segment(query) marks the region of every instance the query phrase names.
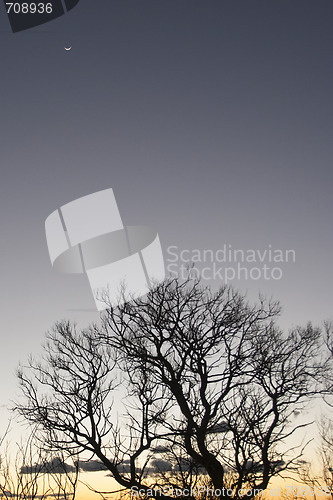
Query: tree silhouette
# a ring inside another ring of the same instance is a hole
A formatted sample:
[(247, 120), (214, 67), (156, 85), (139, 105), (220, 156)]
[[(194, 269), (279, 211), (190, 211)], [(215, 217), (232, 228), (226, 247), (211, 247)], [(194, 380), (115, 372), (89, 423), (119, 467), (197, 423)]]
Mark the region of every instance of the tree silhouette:
[(24, 440), (14, 446), (5, 440), (8, 438), (10, 425), (0, 439), (0, 498), (10, 499), (14, 498), (23, 500), (27, 499), (31, 500), (36, 499), (42, 500), (50, 497), (61, 500), (74, 500), (77, 488), (79, 463), (70, 464), (66, 463), (64, 453), (57, 453), (57, 456), (52, 456), (40, 446), (34, 432), (33, 432)]
[(324, 397), (325, 405), (323, 408), (321, 417), (318, 422), (319, 440), (319, 445), (317, 451), (317, 459), (314, 464), (306, 460), (302, 460), (299, 467), (299, 473), (300, 477), (305, 484), (310, 487), (315, 498), (324, 495), (333, 498), (333, 421), (331, 412), (333, 407), (333, 382), (332, 372), (333, 350), (333, 322), (325, 322), (324, 343), (328, 358), (326, 362), (327, 368), (326, 375), (324, 379), (325, 383)]
[(271, 478), (293, 467), (303, 450), (294, 447), (287, 453), (279, 446), (301, 426), (294, 423), (293, 412), (301, 410), (308, 401), (320, 393), (325, 366), (320, 357), (321, 331), (309, 324), (284, 334), (276, 324), (280, 310), (278, 304), (260, 299), (259, 304), (250, 307), (243, 296), (224, 285), (216, 294), (191, 279), (181, 282), (176, 279), (169, 279), (151, 289), (145, 297), (108, 309), (101, 323), (80, 331), (66, 320), (56, 324), (44, 348), (44, 359), (38, 362), (31, 360), (28, 368), (19, 370), (18, 376), (26, 400), (16, 408), (28, 421), (38, 426), (50, 448), (56, 450), (90, 452), (125, 491), (140, 492), (141, 496), (165, 499), (174, 496), (173, 487), (186, 488), (185, 497), (198, 498), (204, 494), (195, 487), (203, 484), (211, 487), (205, 496), (237, 499), (253, 497), (266, 488)]

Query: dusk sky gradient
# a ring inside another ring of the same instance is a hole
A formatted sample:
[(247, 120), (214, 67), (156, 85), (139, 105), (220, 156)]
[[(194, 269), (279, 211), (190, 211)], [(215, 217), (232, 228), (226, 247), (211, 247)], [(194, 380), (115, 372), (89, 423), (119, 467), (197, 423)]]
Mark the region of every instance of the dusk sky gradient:
[[(19, 361), (25, 363), (29, 353), (38, 353), (45, 333), (58, 319), (71, 318), (84, 326), (99, 314), (80, 310), (95, 307), (85, 275), (59, 274), (51, 268), (43, 226), (48, 215), (60, 206), (82, 196), (112, 187), (125, 225), (150, 225), (158, 231), (165, 256), (170, 245), (185, 249), (221, 249), (225, 244), (244, 249), (295, 249), (296, 262), (283, 265), (282, 280), (236, 280), (232, 283), (254, 300), (260, 292), (280, 300), (283, 306), (282, 326), (290, 326), (332, 319), (333, 274), (332, 183), (333, 0), (82, 0), (71, 12), (45, 25), (13, 35), (4, 6), (0, 5), (1, 108), (0, 115), (1, 152), (1, 364), (0, 406), (8, 404), (18, 391), (14, 373)], [(215, 280), (213, 287), (223, 284)]]

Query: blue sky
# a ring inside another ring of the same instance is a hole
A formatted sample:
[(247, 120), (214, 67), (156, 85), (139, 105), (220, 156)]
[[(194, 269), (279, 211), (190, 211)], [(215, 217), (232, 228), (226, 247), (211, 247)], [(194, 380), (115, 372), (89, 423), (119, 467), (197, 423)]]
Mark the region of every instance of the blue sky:
[[(32, 353), (38, 353), (45, 333), (57, 319), (71, 318), (84, 325), (98, 315), (77, 310), (94, 308), (85, 276), (60, 274), (52, 270), (49, 259), (43, 226), (48, 214), (71, 200), (112, 186), (125, 225), (150, 225), (158, 231), (166, 257), (170, 246), (183, 250), (221, 249), (225, 244), (240, 249), (294, 249), (296, 262), (283, 265), (283, 277), (278, 280), (234, 280), (233, 284), (255, 300), (259, 291), (280, 300), (285, 311), (280, 323), (286, 327), (312, 320), (317, 323), (332, 316), (333, 271), (331, 261), (333, 247), (332, 226), (332, 48), (332, 6), (331, 0), (228, 1), (178, 0), (82, 0), (71, 12), (45, 25), (13, 35), (4, 8), (0, 9), (1, 112), (0, 117), (1, 149), (1, 350), (2, 354), (0, 404), (6, 405), (16, 392), (15, 368)], [(221, 284), (217, 278), (210, 283), (214, 288)]]

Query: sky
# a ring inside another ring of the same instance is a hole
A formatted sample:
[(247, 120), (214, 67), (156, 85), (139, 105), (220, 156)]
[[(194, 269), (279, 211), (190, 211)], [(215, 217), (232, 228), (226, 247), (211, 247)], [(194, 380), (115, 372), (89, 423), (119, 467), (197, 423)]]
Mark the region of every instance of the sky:
[[(255, 251), (256, 261), (244, 263), (249, 274), (252, 267), (278, 267), (274, 278), (253, 272), (254, 279), (236, 276), (228, 282), (255, 301), (259, 292), (280, 300), (284, 310), (280, 323), (286, 328), (312, 320), (316, 325), (332, 317), (333, 270), (332, 199), (333, 171), (332, 167), (333, 7), (331, 0), (248, 0), (82, 0), (68, 13), (44, 25), (12, 34), (4, 5), (0, 5), (0, 133), (1, 321), (0, 406), (7, 407), (17, 392), (15, 372), (19, 362), (26, 363), (29, 353), (38, 354), (45, 333), (58, 320), (69, 317), (84, 326), (98, 317), (85, 275), (61, 274), (52, 269), (46, 243), (44, 224), (49, 214), (71, 200), (112, 187), (124, 224), (153, 226), (159, 233), (168, 273), (172, 259), (201, 255), (204, 250), (212, 251), (215, 261), (197, 264), (208, 268), (206, 281), (214, 288), (224, 283), (219, 274), (213, 277), (214, 266), (237, 270), (237, 262), (216, 262), (224, 248)], [(288, 262), (259, 261), (258, 253), (269, 250), (283, 256), (290, 249), (295, 257)], [(1, 412), (0, 429), (5, 428), (5, 412)]]

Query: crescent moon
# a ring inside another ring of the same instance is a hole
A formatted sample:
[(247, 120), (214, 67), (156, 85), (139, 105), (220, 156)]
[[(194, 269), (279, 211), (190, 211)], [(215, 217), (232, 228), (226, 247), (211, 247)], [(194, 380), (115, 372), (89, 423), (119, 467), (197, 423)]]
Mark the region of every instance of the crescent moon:
[(67, 51), (69, 51), (73, 48), (71, 47), (64, 47), (64, 49)]

